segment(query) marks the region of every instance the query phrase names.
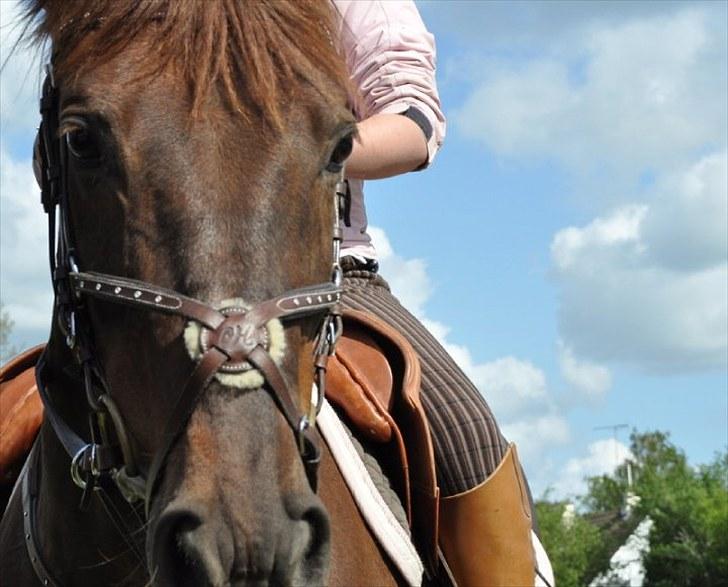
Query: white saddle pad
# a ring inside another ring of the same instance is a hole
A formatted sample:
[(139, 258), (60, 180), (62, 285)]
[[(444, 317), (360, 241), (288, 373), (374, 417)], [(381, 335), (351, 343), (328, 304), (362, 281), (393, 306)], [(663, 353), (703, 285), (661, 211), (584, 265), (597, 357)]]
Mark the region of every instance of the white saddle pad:
[(422, 583), (424, 568), (417, 552), (409, 537), (387, 505), (379, 492), (338, 416), (326, 399), (316, 421), (361, 513), (370, 529), (409, 585), (419, 587)]

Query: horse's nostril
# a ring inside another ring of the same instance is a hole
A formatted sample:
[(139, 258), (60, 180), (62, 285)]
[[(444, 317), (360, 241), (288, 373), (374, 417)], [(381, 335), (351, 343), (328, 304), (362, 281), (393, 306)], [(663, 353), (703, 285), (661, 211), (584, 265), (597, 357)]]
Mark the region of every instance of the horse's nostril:
[(296, 506), (264, 520), (253, 535), (238, 531), (231, 520), (199, 515), (194, 509), (170, 506), (160, 516), (150, 540), (150, 561), (154, 585), (190, 587), (194, 586), (276, 584), (315, 585), (324, 584), (329, 555), (330, 531), (328, 515), (316, 497), (304, 496), (296, 500)]
[(323, 576), (328, 564), (330, 545), (330, 525), (328, 515), (322, 506), (316, 505), (307, 509), (298, 521), (294, 522), (295, 528), (290, 539), (290, 561), (294, 566), (293, 584), (321, 584), (325, 581)]
[(188, 510), (174, 510), (162, 514), (155, 530), (152, 545), (152, 566), (155, 585), (184, 587), (217, 584), (220, 579), (226, 579), (228, 574), (223, 567), (215, 540), (207, 540), (201, 529), (203, 520), (193, 512)]
[(319, 506), (315, 506), (308, 509), (302, 520), (308, 524), (310, 533), (310, 538), (307, 549), (304, 555), (308, 560), (317, 557), (327, 554), (330, 538), (330, 524), (328, 515), (323, 507)]

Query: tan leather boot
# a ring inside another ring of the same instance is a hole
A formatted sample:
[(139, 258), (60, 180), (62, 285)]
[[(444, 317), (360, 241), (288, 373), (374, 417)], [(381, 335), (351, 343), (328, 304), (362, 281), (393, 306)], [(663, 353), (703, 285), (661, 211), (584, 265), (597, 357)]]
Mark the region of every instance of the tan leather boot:
[(535, 580), (535, 560), (531, 538), (531, 512), (515, 446), (511, 444), (499, 467), (481, 484), (466, 492), (440, 499), (440, 545), (446, 560), (459, 587), (533, 587)]

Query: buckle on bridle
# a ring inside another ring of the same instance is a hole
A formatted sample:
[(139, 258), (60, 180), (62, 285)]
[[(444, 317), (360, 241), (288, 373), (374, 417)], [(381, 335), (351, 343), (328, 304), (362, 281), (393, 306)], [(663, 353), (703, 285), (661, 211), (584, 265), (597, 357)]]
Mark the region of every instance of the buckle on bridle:
[[(97, 454), (97, 445), (93, 443), (83, 446), (74, 456), (71, 461), (70, 472), (72, 480), (80, 489), (85, 490), (88, 485), (89, 474), (94, 479), (98, 478), (102, 472), (98, 469)], [(86, 474), (82, 474), (82, 461), (86, 456), (89, 449), (91, 454), (88, 460), (89, 468), (83, 467)]]

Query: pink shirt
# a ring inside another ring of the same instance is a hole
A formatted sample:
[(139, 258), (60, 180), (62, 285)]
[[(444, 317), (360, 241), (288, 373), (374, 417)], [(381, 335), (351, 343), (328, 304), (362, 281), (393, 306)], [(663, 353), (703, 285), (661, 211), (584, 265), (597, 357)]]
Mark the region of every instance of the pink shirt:
[[(434, 37), (427, 30), (413, 1), (377, 0), (332, 0), (341, 17), (339, 37), (350, 74), (360, 93), (360, 99), (354, 100), (356, 117), (359, 121), (380, 113), (402, 113), (413, 107), (422, 113), (431, 126), (432, 134), (428, 141), (428, 164), (432, 161), (444, 138), (446, 127), (435, 82), (435, 67), (436, 55)], [(363, 197), (363, 180), (349, 180), (352, 195), (351, 227), (344, 227), (343, 253), (376, 259), (376, 252), (366, 231), (367, 221)]]

